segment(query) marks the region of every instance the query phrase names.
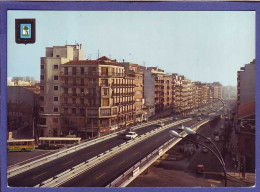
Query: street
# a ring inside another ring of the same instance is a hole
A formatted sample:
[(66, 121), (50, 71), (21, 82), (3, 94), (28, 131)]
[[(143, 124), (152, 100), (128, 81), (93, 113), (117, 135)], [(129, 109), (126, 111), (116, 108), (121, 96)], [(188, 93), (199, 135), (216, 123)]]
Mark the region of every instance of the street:
[[(183, 151), (183, 146), (189, 146), (186, 141), (182, 140), (178, 145), (176, 145), (171, 149), (160, 159), (153, 165), (149, 167), (147, 172), (141, 175), (128, 185), (128, 187), (174, 187), (224, 187), (224, 182), (223, 171), (220, 164), (214, 155), (210, 151), (206, 152), (202, 152), (202, 147), (193, 146), (195, 153), (191, 155), (188, 153), (184, 154), (179, 151)], [(235, 172), (232, 168), (232, 164), (230, 158), (230, 154), (226, 154), (224, 159), (228, 176), (227, 187), (244, 187), (253, 186), (255, 182), (254, 174), (248, 174), (248, 180), (244, 182), (239, 178), (239, 174)], [(221, 125), (225, 123), (223, 118), (220, 120), (206, 124), (199, 129), (197, 132), (207, 137), (210, 137), (212, 141), (216, 143), (217, 147), (222, 151), (223, 147), (223, 141), (214, 141), (214, 130), (218, 130), (221, 134)], [(204, 174), (196, 174), (196, 166), (199, 164), (203, 164), (205, 168)], [(208, 145), (201, 137), (198, 142)], [(194, 139), (194, 137), (188, 136)]]

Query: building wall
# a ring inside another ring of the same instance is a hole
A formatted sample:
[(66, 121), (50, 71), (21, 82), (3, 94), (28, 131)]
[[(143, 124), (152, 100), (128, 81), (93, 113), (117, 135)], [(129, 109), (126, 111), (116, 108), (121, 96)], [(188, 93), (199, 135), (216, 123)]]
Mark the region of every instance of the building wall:
[(145, 71), (144, 69), (144, 95), (145, 103), (146, 107), (150, 108), (154, 108), (155, 98), (155, 80), (153, 76), (152, 75), (151, 71), (146, 69)]
[(41, 58), (41, 71), (40, 94), (40, 118), (41, 118), (39, 126), (41, 130), (40, 129), (41, 136), (57, 136), (62, 135), (61, 127), (60, 110), (61, 110), (60, 106), (61, 94), (60, 75), (61, 65), (71, 60), (76, 59), (83, 59), (82, 55), (82, 50), (79, 50), (81, 46), (77, 45), (71, 45), (48, 47), (46, 49), (46, 56)]
[(8, 117), (8, 131), (12, 131), (20, 129), (24, 129), (25, 132), (28, 129), (32, 130), (33, 122), (33, 114), (35, 98), (34, 93), (22, 87), (11, 86), (10, 88), (8, 85), (7, 90), (8, 95), (7, 97)]
[(240, 68), (242, 69), (242, 70), (238, 72), (238, 104), (245, 104), (251, 102), (255, 100), (255, 63), (254, 61), (249, 64), (246, 64), (245, 67)]

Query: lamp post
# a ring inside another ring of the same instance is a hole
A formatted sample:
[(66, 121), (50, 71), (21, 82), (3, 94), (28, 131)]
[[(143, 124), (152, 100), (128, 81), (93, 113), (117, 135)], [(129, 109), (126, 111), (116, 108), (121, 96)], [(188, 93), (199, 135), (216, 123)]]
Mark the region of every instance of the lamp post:
[(183, 130), (188, 134), (201, 136), (202, 137), (208, 141), (212, 144), (213, 144), (213, 145), (217, 152), (219, 157), (224, 165), (225, 167), (225, 163), (223, 158), (218, 148), (214, 142), (213, 143), (211, 139), (209, 139), (203, 135), (200, 134), (196, 132), (190, 128), (188, 127), (184, 127)]
[(206, 148), (212, 152), (210, 153), (214, 153), (212, 154), (217, 158), (221, 165), (223, 170), (225, 181), (225, 187), (227, 187), (227, 180), (225, 166), (222, 159), (221, 159), (222, 157), (217, 155), (212, 149), (201, 143), (199, 143), (195, 141), (188, 139), (180, 135), (180, 134), (173, 130), (171, 130), (169, 131), (171, 136), (178, 138), (181, 138), (193, 143), (200, 145)]

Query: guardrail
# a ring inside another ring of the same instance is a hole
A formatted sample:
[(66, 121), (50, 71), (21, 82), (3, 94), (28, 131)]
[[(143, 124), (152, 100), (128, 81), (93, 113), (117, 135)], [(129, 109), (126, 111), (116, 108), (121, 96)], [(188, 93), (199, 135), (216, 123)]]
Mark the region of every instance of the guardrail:
[[(120, 133), (122, 133), (126, 130), (120, 130), (120, 131), (101, 137), (85, 142), (67, 149), (50, 155), (36, 160), (31, 162), (17, 167), (13, 167), (7, 171), (7, 178), (10, 178), (14, 176), (24, 172), (42, 165), (51, 161), (55, 160), (64, 156), (72, 153), (82, 149), (84, 148), (95, 144), (106, 140), (117, 136)], [(133, 129), (134, 130), (150, 125), (154, 124), (159, 120), (156, 120), (149, 122), (135, 126)], [(160, 120), (164, 122), (173, 118), (170, 117), (170, 118), (165, 118)]]
[(73, 178), (94, 167), (108, 159), (125, 150), (130, 147), (131, 147), (148, 138), (158, 133), (159, 132), (169, 128), (170, 127), (191, 120), (191, 118), (189, 118), (183, 120), (166, 125), (167, 126), (157, 128), (151, 131), (139, 136), (133, 140), (127, 141), (111, 149), (80, 164), (68, 170), (45, 181), (40, 184), (39, 184), (34, 187), (56, 187), (60, 186)]
[[(169, 140), (152, 152), (147, 156), (138, 162), (133, 166), (126, 171), (112, 182), (105, 187), (124, 187), (126, 186), (132, 181), (145, 170), (161, 156), (165, 153), (171, 148), (179, 142), (183, 138), (173, 138)], [(192, 129), (196, 130), (203, 125), (209, 122), (209, 120), (205, 120), (202, 122), (197, 123), (191, 127)], [(181, 134), (183, 137), (187, 136), (187, 133), (183, 131)]]

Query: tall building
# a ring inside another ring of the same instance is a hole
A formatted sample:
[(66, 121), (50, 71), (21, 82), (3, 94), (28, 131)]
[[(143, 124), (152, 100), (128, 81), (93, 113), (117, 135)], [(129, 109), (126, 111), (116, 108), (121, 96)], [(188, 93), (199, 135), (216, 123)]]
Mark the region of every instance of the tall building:
[(237, 124), (236, 128), (238, 135), (238, 147), (240, 162), (243, 166), (245, 172), (255, 172), (255, 115), (255, 59), (251, 63), (247, 64), (239, 69), (241, 70), (237, 72)]
[(243, 67), (240, 68), (240, 71), (237, 72), (237, 104), (240, 105), (245, 104), (250, 102), (255, 101), (255, 61), (254, 59), (251, 63), (247, 64)]
[(168, 75), (166, 75), (164, 71), (155, 67), (148, 67), (148, 68), (144, 70), (144, 93), (145, 105), (148, 110), (148, 117), (152, 116), (156, 114), (161, 115), (166, 115), (171, 113), (172, 111), (172, 107), (173, 103), (172, 98), (172, 77)]
[(8, 96), (7, 100), (8, 114), (8, 132), (11, 133), (10, 137), (24, 136), (20, 134), (24, 132), (29, 132), (31, 137), (32, 136), (32, 132), (34, 117), (34, 111), (35, 107), (36, 95), (31, 91), (23, 87), (17, 86), (8, 86), (7, 88)]
[(147, 112), (143, 109), (144, 103), (143, 90), (144, 85), (143, 84), (143, 71), (141, 68), (144, 66), (140, 66), (137, 64), (135, 64), (123, 61), (122, 63), (118, 63), (123, 66), (124, 66), (126, 73), (133, 76), (134, 78), (133, 85), (134, 83), (134, 104), (135, 116), (134, 118), (136, 122), (141, 122), (145, 120), (147, 120)]
[(71, 45), (48, 47), (46, 49), (46, 53), (45, 57), (42, 57), (40, 67), (41, 70), (40, 75), (40, 124), (39, 122), (40, 134), (42, 136), (57, 136), (62, 135), (60, 113), (61, 109), (60, 105), (61, 95), (60, 76), (61, 66), (66, 63), (70, 61), (74, 61), (83, 60), (83, 50), (81, 49), (81, 45)]

